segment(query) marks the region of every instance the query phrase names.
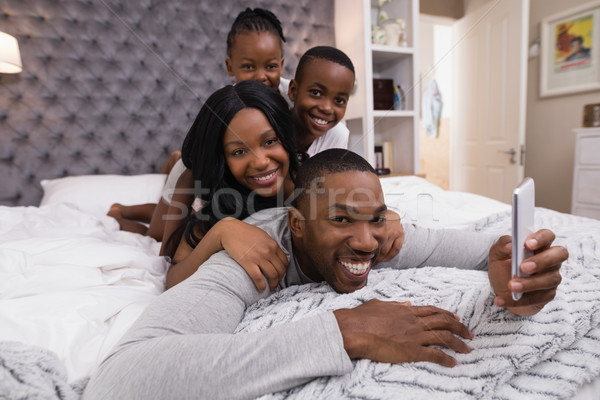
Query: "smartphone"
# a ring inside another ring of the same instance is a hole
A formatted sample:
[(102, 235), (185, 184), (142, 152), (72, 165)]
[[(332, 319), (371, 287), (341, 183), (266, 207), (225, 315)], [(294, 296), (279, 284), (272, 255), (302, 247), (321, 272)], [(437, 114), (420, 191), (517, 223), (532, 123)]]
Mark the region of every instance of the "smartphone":
[[(529, 276), (520, 271), (519, 267), (522, 262), (533, 255), (533, 252), (525, 248), (525, 241), (527, 237), (535, 231), (534, 219), (535, 207), (535, 194), (534, 179), (527, 177), (514, 189), (512, 197), (512, 236), (513, 240), (512, 255), (512, 277), (518, 277)], [(522, 295), (521, 293), (512, 293), (513, 300), (518, 301)]]

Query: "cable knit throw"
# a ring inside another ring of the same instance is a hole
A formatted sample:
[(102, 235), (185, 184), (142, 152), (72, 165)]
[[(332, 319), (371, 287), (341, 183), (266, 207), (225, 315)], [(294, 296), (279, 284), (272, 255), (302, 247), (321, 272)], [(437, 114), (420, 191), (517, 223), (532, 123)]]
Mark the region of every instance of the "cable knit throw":
[[(255, 331), (329, 310), (356, 306), (372, 298), (399, 301), (410, 300), (413, 305), (432, 305), (455, 312), (476, 336), (468, 343), (472, 350), (471, 354), (459, 354), (446, 350), (459, 361), (458, 367), (448, 368), (425, 362), (392, 365), (364, 360), (354, 361), (354, 371), (343, 376), (320, 378), (288, 391), (267, 395), (263, 399), (335, 399), (342, 398), (365, 399), (545, 399), (569, 399), (583, 383), (600, 374), (600, 228), (597, 221), (537, 208), (536, 225), (551, 228), (557, 235), (556, 243), (566, 246), (571, 255), (561, 268), (563, 279), (555, 299), (535, 316), (522, 318), (495, 306), (486, 272), (451, 269), (436, 266), (402, 271), (385, 270), (371, 271), (367, 287), (353, 293), (338, 295), (326, 283), (291, 287), (275, 294), (248, 309), (238, 331)], [(493, 215), (470, 226), (472, 230), (506, 234), (510, 226), (510, 212)]]

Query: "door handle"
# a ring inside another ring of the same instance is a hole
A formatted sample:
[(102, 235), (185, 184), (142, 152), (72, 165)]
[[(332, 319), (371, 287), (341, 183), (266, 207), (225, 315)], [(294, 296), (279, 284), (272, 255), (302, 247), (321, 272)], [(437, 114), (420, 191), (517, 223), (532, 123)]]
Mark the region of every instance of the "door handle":
[(515, 148), (512, 148), (508, 150), (499, 150), (499, 152), (511, 155), (511, 159), (510, 160), (511, 164), (515, 164), (517, 163), (516, 156), (517, 152)]

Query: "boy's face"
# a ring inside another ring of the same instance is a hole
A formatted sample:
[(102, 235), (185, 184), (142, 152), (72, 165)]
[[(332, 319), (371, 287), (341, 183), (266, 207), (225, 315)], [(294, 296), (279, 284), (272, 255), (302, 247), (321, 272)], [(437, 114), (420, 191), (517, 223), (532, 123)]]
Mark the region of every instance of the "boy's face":
[(346, 67), (331, 61), (320, 59), (314, 59), (305, 66), (303, 74), (299, 81), (291, 80), (289, 88), (289, 97), (294, 103), (294, 114), (300, 129), (299, 135), (309, 135), (313, 140), (323, 135), (337, 124), (344, 117), (349, 97), (354, 85), (354, 74)]
[(291, 209), (288, 218), (294, 245), (294, 252), (302, 270), (307, 276), (316, 281), (326, 281), (339, 293), (350, 293), (366, 285), (369, 272), (375, 263), (381, 248), (387, 238), (387, 228), (385, 220), (386, 210), (383, 193), (378, 177), (371, 172), (348, 171), (326, 175), (320, 184), (311, 192), (298, 205), (298, 209)]
[(236, 36), (231, 52), (230, 57), (226, 59), (226, 63), (228, 75), (235, 77), (236, 82), (247, 80), (255, 80), (263, 83), (275, 90), (278, 90), (281, 76), (283, 71), (284, 59), (282, 56), (281, 44), (279, 38), (271, 32), (266, 31), (264, 32), (252, 32), (242, 33)]

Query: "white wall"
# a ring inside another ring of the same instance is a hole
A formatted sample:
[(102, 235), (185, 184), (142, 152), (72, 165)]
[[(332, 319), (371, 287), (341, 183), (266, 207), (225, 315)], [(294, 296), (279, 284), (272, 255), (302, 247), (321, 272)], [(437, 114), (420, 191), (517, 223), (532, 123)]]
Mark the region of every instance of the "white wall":
[[(586, 104), (600, 103), (600, 91), (573, 94), (547, 98), (539, 98), (540, 78), (540, 57), (528, 60), (528, 83), (526, 136), (527, 156), (525, 164), (525, 175), (533, 177), (536, 181), (536, 202), (538, 206), (554, 209), (563, 212), (570, 212), (573, 166), (574, 136), (571, 130), (582, 126), (583, 108)], [(589, 2), (591, 0), (531, 0), (530, 13), (530, 40), (540, 36), (541, 30), (540, 24), (542, 19), (549, 16)]]

